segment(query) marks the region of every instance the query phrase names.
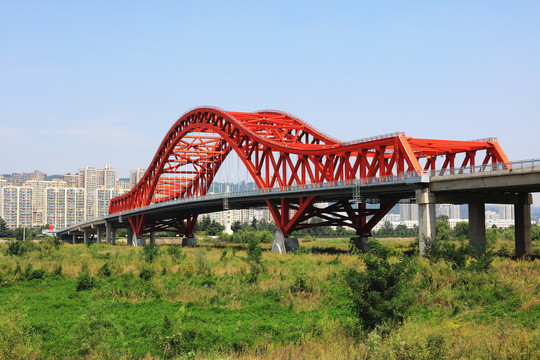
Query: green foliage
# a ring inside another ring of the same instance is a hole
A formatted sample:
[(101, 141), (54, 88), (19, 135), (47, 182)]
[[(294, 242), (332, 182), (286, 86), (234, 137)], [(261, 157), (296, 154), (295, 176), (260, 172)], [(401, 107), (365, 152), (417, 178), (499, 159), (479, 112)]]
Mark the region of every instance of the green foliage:
[(174, 244), (169, 246), (168, 246), (166, 250), (166, 253), (170, 256), (176, 261), (182, 261), (185, 257), (185, 256), (182, 251), (182, 247), (179, 245)]
[(112, 271), (110, 267), (108, 262), (105, 262), (99, 270), (98, 269), (97, 276), (102, 277), (109, 277), (112, 275)]
[(407, 294), (408, 283), (415, 273), (415, 269), (410, 260), (398, 255), (391, 249), (373, 240), (369, 242), (371, 247), (368, 253), (361, 257), (366, 266), (366, 270), (362, 272), (350, 268), (345, 275), (345, 280), (351, 290), (350, 294), (354, 312), (364, 329), (371, 330), (380, 325), (401, 322), (405, 317), (413, 299)]
[(381, 237), (414, 237), (418, 236), (419, 232), (418, 227), (416, 224), (413, 228), (409, 228), (404, 224), (397, 225), (395, 229), (391, 223), (391, 222), (387, 221), (383, 224), (382, 228), (374, 232), (374, 236)]
[(439, 241), (446, 241), (450, 240), (450, 236), (452, 231), (448, 222), (443, 220), (444, 221), (438, 221), (436, 225), (436, 239)]
[(218, 221), (212, 220), (209, 216), (205, 216), (195, 224), (195, 232), (204, 232), (209, 235), (215, 236), (221, 234), (225, 227), (217, 222)]
[(206, 250), (200, 248), (196, 250), (195, 259), (194, 263), (198, 273), (204, 276), (211, 276), (212, 274), (212, 266), (213, 266), (211, 262), (208, 258), (206, 254)]
[(95, 287), (96, 285), (96, 280), (90, 275), (88, 266), (87, 264), (83, 264), (80, 272), (77, 278), (76, 285), (76, 291), (80, 291), (89, 290)]
[(152, 268), (145, 266), (144, 265), (141, 269), (139, 276), (142, 279), (146, 281), (150, 280), (155, 274), (155, 272)]
[[(537, 305), (539, 269), (537, 262), (496, 257), (490, 264), (490, 253), (467, 255), (467, 266), (454, 270), (447, 261), (431, 262), (423, 258), (401, 256), (403, 248), (374, 247), (367, 255), (351, 255), (346, 252), (347, 243), (328, 241), (338, 245), (341, 252), (321, 252), (320, 241), (310, 244), (314, 250), (299, 256), (266, 254), (258, 258), (257, 244), (243, 246), (182, 249), (183, 263), (170, 267), (176, 255), (163, 246), (159, 260), (149, 264), (142, 259), (139, 248), (96, 244), (89, 249), (79, 246), (62, 246), (56, 251), (47, 244), (40, 244), (24, 257), (0, 256), (0, 358), (60, 359), (173, 358), (371, 358), (422, 359), (487, 358), (534, 358), (540, 349), (540, 309)], [(362, 282), (368, 304), (367, 319), (381, 320), (368, 334), (358, 333), (360, 316), (348, 309), (354, 304), (352, 284), (360, 280), (345, 281), (351, 267), (372, 281)], [(401, 293), (391, 282), (400, 273), (391, 267), (404, 261), (420, 270), (416, 275), (407, 279)], [(98, 273), (89, 291), (74, 291), (82, 273), (90, 274), (89, 267)], [(26, 281), (25, 276), (34, 272), (34, 268), (52, 269), (38, 280)], [(251, 264), (257, 265), (257, 258), (266, 272), (250, 282)], [(144, 281), (134, 267), (148, 269), (151, 274)], [(402, 326), (391, 327), (386, 325), (400, 322), (404, 315), (408, 317)], [(412, 306), (399, 306), (402, 300), (413, 300)], [(383, 311), (387, 306), (392, 310), (401, 309), (397, 315)], [(362, 263), (357, 260), (370, 258), (376, 264)], [(72, 263), (89, 264), (74, 270)], [(231, 256), (237, 250), (248, 255)], [(2, 254), (9, 244), (0, 244)]]
[(158, 247), (154, 244), (147, 244), (142, 247), (142, 256), (145, 261), (149, 263), (151, 263), (160, 256), (160, 251)]
[(469, 223), (465, 221), (461, 222), (458, 222), (454, 228), (453, 232), (455, 237), (456, 237), (460, 239), (464, 239), (468, 238), (469, 234)]
[(34, 269), (32, 263), (28, 263), (28, 264), (25, 270), (22, 274), (22, 278), (25, 280), (42, 279), (44, 278), (47, 273), (45, 270), (41, 269)]
[(250, 267), (250, 272), (248, 276), (248, 282), (253, 283), (257, 282), (259, 276), (264, 270), (262, 262), (262, 249), (258, 240), (254, 236), (248, 240), (247, 256), (246, 260)]
[(294, 272), (293, 282), (290, 288), (291, 292), (295, 293), (299, 292), (312, 293), (314, 287), (312, 278), (308, 274), (307, 270), (304, 268), (297, 268)]
[(63, 275), (63, 268), (61, 264), (59, 263), (58, 263), (53, 270), (51, 274), (51, 276), (56, 277), (62, 277)]
[(14, 237), (14, 234), (12, 230), (8, 229), (5, 222), (1, 216), (0, 219), (0, 238), (10, 238)]
[(6, 255), (13, 256), (22, 256), (32, 248), (31, 244), (25, 241), (12, 241), (8, 242), (8, 247), (5, 251)]
[(539, 242), (540, 242), (540, 226), (536, 225), (532, 225), (531, 230), (531, 237), (532, 241)]
[(20, 241), (25, 240), (33, 240), (36, 236), (38, 231), (32, 228), (18, 228), (13, 231), (13, 235), (16, 239)]
[(48, 236), (43, 240), (43, 241), (45, 245), (51, 248), (59, 249), (59, 248), (63, 243), (58, 237)]

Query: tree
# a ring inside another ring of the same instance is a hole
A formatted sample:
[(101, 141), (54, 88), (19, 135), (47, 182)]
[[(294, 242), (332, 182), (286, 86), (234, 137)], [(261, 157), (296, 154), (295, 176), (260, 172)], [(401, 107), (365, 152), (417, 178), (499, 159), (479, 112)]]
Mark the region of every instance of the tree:
[(533, 225), (531, 229), (531, 237), (532, 241), (540, 241), (540, 226), (536, 225)]
[[(439, 241), (448, 241), (450, 238), (451, 230), (450, 226), (447, 221), (443, 220), (437, 222), (436, 227), (436, 239)], [(446, 215), (441, 215), (444, 216)]]
[(8, 229), (5, 222), (1, 216), (0, 219), (0, 238), (6, 238), (13, 237), (14, 235), (12, 230)]
[(454, 230), (454, 236), (460, 238), (467, 238), (469, 235), (469, 223), (464, 221), (462, 222), (458, 222), (455, 227)]

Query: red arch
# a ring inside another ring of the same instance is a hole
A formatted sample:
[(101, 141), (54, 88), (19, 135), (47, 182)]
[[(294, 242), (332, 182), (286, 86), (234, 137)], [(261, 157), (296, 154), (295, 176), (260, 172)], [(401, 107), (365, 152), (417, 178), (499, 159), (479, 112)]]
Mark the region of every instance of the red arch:
[[(128, 193), (111, 200), (110, 214), (144, 206), (169, 199), (188, 197), (206, 194), (219, 168), (232, 149), (237, 153), (259, 188), (334, 181), (401, 174), (407, 171), (428, 169), (435, 170), (437, 159), (444, 159), (441, 171), (453, 171), (457, 153), (464, 153), (464, 158), (460, 167), (476, 164), (476, 158), (483, 152), (482, 164), (509, 162), (495, 139), (481, 141), (456, 141), (416, 139), (397, 134), (348, 143), (344, 143), (320, 132), (301, 120), (291, 115), (277, 111), (241, 112), (229, 112), (221, 109), (204, 107), (191, 110), (178, 119), (166, 135), (141, 181)], [(276, 221), (286, 235), (306, 220), (302, 214), (313, 205), (315, 199), (298, 199), (295, 209), (297, 213), (291, 219), (288, 214), (289, 203), (274, 204), (267, 202)], [(135, 228), (138, 233), (142, 232), (144, 219), (139, 219)], [(188, 173), (181, 174), (181, 168), (188, 166), (192, 168)], [(359, 225), (345, 224), (358, 229)]]

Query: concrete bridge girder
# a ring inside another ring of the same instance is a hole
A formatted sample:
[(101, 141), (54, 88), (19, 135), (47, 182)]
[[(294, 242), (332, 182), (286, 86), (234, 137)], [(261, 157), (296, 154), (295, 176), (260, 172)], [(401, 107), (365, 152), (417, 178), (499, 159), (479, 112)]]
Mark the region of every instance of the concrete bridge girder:
[(516, 256), (530, 255), (532, 251), (531, 226), (531, 217), (530, 206), (532, 202), (532, 195), (527, 193), (473, 192), (458, 191), (454, 192), (434, 192), (428, 187), (416, 191), (416, 201), (418, 205), (419, 221), (419, 245), (421, 254), (425, 254), (426, 241), (435, 241), (436, 235), (435, 204), (439, 203), (462, 204), (468, 204), (469, 210), (469, 243), (476, 251), (485, 252), (486, 248), (485, 207), (485, 203), (500, 204), (513, 204), (515, 211), (515, 246)]

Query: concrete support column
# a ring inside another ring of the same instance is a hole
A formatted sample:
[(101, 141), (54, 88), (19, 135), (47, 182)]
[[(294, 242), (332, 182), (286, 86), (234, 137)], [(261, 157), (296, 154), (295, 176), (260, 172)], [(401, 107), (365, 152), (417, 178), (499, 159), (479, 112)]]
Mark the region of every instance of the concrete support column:
[(134, 232), (130, 225), (127, 230), (127, 245), (132, 246), (133, 244)]
[(469, 243), (474, 250), (478, 252), (486, 252), (486, 240), (485, 217), (485, 204), (481, 202), (468, 203), (469, 219)]
[(434, 195), (427, 188), (425, 189), (420, 189), (416, 190), (416, 202), (418, 206), (419, 228), (419, 250), (421, 255), (424, 255), (426, 246), (426, 242), (434, 242), (436, 238), (436, 226), (435, 203)]
[(72, 234), (72, 244), (76, 244), (77, 236), (74, 234)]
[(83, 234), (84, 244), (88, 244), (89, 236), (89, 232), (87, 230), (83, 230)]
[(150, 234), (150, 245), (155, 245), (155, 233), (153, 230)]
[(518, 203), (514, 205), (515, 221), (515, 252), (518, 257), (524, 256), (532, 254), (531, 222), (531, 211), (530, 207), (532, 203), (532, 195), (527, 193), (523, 194), (520, 194)]
[(368, 252), (370, 247), (369, 241), (369, 237), (367, 236), (358, 236), (356, 237), (352, 237), (350, 241), (350, 250), (355, 249), (355, 251), (360, 251), (364, 253)]
[(112, 226), (111, 224), (107, 222), (105, 225), (106, 239), (107, 244), (111, 244), (111, 234)]
[(196, 238), (194, 237), (184, 237), (182, 240), (182, 246), (185, 247), (196, 247), (197, 245)]
[(115, 245), (116, 241), (116, 229), (114, 228), (112, 228), (111, 234), (112, 232), (111, 239), (111, 244), (114, 245)]
[(100, 227), (96, 227), (96, 241), (97, 243), (101, 243), (102, 241), (102, 232)]

